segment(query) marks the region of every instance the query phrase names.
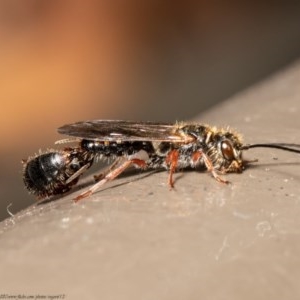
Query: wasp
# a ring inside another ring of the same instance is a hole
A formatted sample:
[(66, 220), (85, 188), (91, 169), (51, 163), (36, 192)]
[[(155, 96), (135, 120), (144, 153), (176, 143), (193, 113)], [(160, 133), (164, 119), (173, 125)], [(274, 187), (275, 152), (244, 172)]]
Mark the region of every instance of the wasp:
[(300, 145), (283, 143), (247, 144), (243, 144), (239, 134), (229, 129), (221, 129), (202, 124), (176, 123), (177, 124), (148, 122), (140, 122), (113, 120), (93, 120), (68, 124), (58, 128), (58, 132), (73, 137), (56, 142), (58, 143), (77, 142), (76, 146), (65, 148), (61, 150), (48, 150), (23, 161), (23, 177), (24, 183), (29, 192), (41, 198), (62, 194), (70, 190), (78, 181), (81, 175), (99, 159), (109, 159), (114, 161), (107, 170), (95, 177), (96, 183), (87, 190), (77, 196), (74, 201), (80, 200), (91, 195), (107, 182), (113, 180), (128, 168), (132, 166), (142, 169), (154, 169), (163, 168), (169, 170), (168, 185), (174, 187), (173, 173), (177, 170), (191, 168), (205, 167), (215, 180), (222, 183), (229, 183), (222, 175), (231, 172), (241, 173), (250, 161), (243, 160), (242, 151), (257, 147), (271, 148), (300, 153)]

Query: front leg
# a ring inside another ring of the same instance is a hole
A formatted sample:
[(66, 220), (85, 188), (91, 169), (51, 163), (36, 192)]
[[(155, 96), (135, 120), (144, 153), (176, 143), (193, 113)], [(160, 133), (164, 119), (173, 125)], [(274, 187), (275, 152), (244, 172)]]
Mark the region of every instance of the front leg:
[(199, 161), (200, 159), (201, 158), (202, 158), (207, 169), (213, 176), (218, 182), (229, 184), (230, 182), (226, 180), (219, 176), (216, 169), (215, 169), (211, 160), (203, 151), (199, 150), (195, 152), (194, 151), (193, 157)]

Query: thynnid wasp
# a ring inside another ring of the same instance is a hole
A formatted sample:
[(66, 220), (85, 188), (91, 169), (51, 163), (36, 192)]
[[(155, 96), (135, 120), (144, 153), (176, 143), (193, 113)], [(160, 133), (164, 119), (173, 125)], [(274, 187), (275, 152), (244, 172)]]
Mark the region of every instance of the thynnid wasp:
[(103, 184), (114, 179), (129, 167), (134, 166), (143, 169), (151, 169), (164, 168), (170, 171), (168, 181), (170, 187), (174, 187), (173, 175), (176, 170), (204, 166), (218, 182), (229, 183), (219, 175), (231, 172), (242, 172), (248, 162), (242, 159), (242, 151), (257, 147), (273, 148), (300, 153), (300, 145), (296, 144), (279, 143), (243, 144), (240, 135), (228, 129), (220, 129), (201, 124), (185, 123), (179, 123), (173, 124), (165, 123), (104, 120), (92, 120), (65, 125), (58, 129), (59, 133), (74, 137), (57, 142), (80, 142), (77, 146), (65, 148), (61, 150), (49, 150), (24, 160), (23, 180), (27, 189), (39, 198), (47, 197), (68, 192), (78, 181), (80, 176), (99, 158), (109, 158), (114, 160), (110, 168), (100, 176), (95, 176), (97, 182), (86, 191), (77, 196), (74, 200), (77, 201), (90, 195), (100, 188)]

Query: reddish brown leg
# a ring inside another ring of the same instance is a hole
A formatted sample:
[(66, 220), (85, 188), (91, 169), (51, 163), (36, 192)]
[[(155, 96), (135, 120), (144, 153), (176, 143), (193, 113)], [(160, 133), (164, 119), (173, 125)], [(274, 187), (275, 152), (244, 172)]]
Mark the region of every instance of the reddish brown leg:
[(129, 167), (133, 165), (136, 165), (141, 168), (146, 168), (146, 164), (144, 160), (136, 159), (132, 159), (126, 161), (110, 172), (101, 180), (95, 184), (86, 191), (82, 193), (75, 198), (74, 199), (75, 203), (82, 199), (89, 196), (95, 192), (97, 190), (104, 184), (109, 181), (113, 180), (115, 178), (119, 175)]
[(219, 182), (228, 184), (230, 182), (220, 177), (217, 173), (211, 161), (207, 155), (205, 153), (201, 152), (201, 154), (204, 160), (205, 165), (208, 171), (212, 173), (213, 177)]
[(197, 165), (197, 164), (202, 156), (202, 152), (198, 151), (194, 152), (192, 155), (192, 159), (194, 164)]
[(97, 174), (93, 176), (96, 183), (97, 182), (98, 182), (104, 178), (108, 174), (120, 163), (122, 158), (117, 158), (111, 165), (101, 170), (101, 173)]
[(172, 188), (174, 187), (173, 174), (176, 170), (178, 163), (179, 153), (177, 150), (173, 150), (169, 152), (166, 158), (166, 163), (170, 166), (169, 177), (168, 182), (170, 187)]
[(82, 167), (75, 173), (70, 177), (67, 179), (65, 183), (68, 184), (72, 182), (73, 180), (77, 178), (85, 172), (90, 166), (90, 164), (87, 164)]

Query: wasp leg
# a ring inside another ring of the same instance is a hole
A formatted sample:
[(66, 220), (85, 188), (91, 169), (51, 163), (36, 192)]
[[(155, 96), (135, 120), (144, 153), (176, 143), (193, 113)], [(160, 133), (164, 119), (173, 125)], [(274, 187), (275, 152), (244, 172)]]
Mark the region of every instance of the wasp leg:
[(131, 159), (126, 161), (107, 174), (106, 174), (104, 178), (95, 184), (90, 188), (86, 191), (74, 198), (74, 201), (77, 202), (82, 199), (91, 195), (103, 185), (107, 182), (112, 180), (122, 173), (124, 171), (129, 167), (133, 165), (135, 165), (141, 168), (146, 168), (146, 163), (144, 160), (136, 159)]
[(207, 169), (213, 176), (218, 182), (224, 183), (228, 184), (229, 182), (218, 175), (216, 170), (213, 165), (210, 159), (204, 152), (200, 152), (202, 157), (203, 157), (204, 162)]
[(98, 182), (104, 178), (108, 174), (119, 164), (122, 159), (123, 158), (118, 158), (114, 160), (112, 164), (107, 167), (103, 168), (103, 170), (98, 174), (93, 176), (96, 183), (97, 182)]
[(170, 167), (168, 183), (170, 187), (170, 188), (174, 188), (174, 186), (173, 175), (176, 170), (178, 163), (179, 156), (179, 152), (177, 150), (173, 150), (169, 152), (166, 158), (166, 162)]
[(82, 175), (91, 165), (89, 162), (88, 164), (87, 164), (82, 167), (70, 177), (66, 180), (65, 184), (69, 184), (71, 182), (75, 179)]

